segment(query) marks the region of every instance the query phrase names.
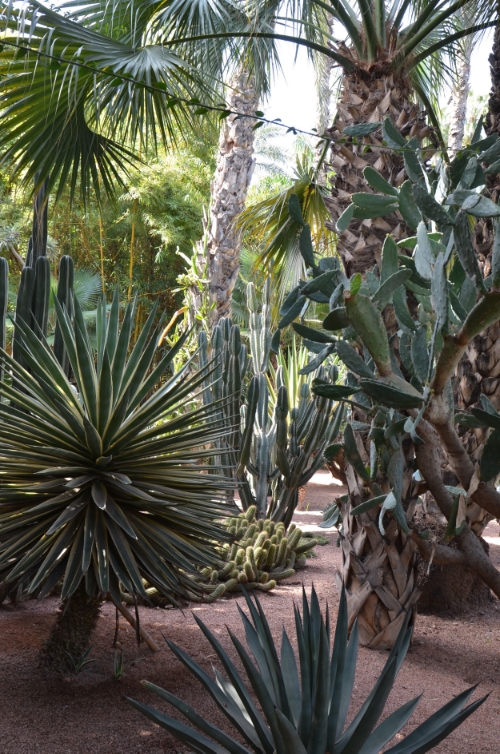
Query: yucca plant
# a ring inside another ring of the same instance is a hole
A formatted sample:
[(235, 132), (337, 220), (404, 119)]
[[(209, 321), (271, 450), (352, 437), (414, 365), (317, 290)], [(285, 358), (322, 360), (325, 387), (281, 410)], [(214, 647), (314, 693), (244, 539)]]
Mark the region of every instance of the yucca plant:
[(129, 593), (146, 596), (144, 581), (154, 586), (170, 600), (198, 588), (189, 577), (199, 568), (217, 564), (216, 545), (230, 536), (218, 521), (233, 509), (226, 502), (227, 481), (197, 462), (212, 455), (209, 446), (220, 437), (213, 421), (214, 405), (187, 411), (184, 405), (201, 380), (195, 373), (190, 375), (189, 363), (180, 372), (166, 376), (182, 340), (171, 350), (157, 358), (161, 323), (154, 329), (155, 311), (154, 307), (135, 345), (131, 348), (135, 303), (129, 303), (119, 326), (119, 299), (116, 293), (107, 319), (105, 300), (100, 300), (97, 316), (97, 353), (94, 359), (81, 309), (74, 298), (74, 322), (55, 297), (56, 315), (75, 384), (71, 383), (48, 343), (18, 318), (14, 327), (21, 332), (20, 345), (26, 369), (0, 349), (0, 362), (19, 389), (15, 390), (7, 379), (0, 386), (0, 471), (3, 483), (0, 493), (0, 583), (21, 582), (29, 594), (45, 595), (60, 581), (63, 601), (84, 588), (90, 600), (109, 592), (116, 603), (120, 600), (120, 583)]
[[(417, 706), (420, 696), (409, 701), (380, 722), (385, 705), (410, 643), (412, 628), (404, 625), (380, 675), (359, 711), (347, 727), (346, 721), (354, 685), (358, 645), (357, 623), (348, 641), (348, 620), (346, 597), (342, 592), (334, 641), (331, 647), (329, 614), (322, 615), (314, 587), (309, 601), (303, 592), (302, 613), (294, 606), (296, 633), (299, 656), (298, 668), (288, 633), (283, 629), (280, 656), (259, 600), (246, 597), (250, 618), (238, 606), (245, 632), (249, 652), (229, 628), (229, 635), (244, 668), (252, 691), (219, 642), (198, 617), (194, 616), (203, 633), (213, 648), (226, 673), (226, 678), (215, 669), (215, 681), (180, 648), (167, 639), (168, 644), (176, 656), (199, 681), (238, 733), (236, 740), (196, 713), (194, 709), (174, 695), (149, 682), (143, 681), (145, 687), (170, 704), (201, 732), (147, 705), (128, 699), (133, 706), (195, 752), (210, 754), (248, 754), (252, 751), (269, 754), (378, 754), (404, 726)], [(459, 694), (393, 747), (385, 754), (424, 754), (445, 738), (485, 701), (486, 696), (463, 708), (473, 692), (474, 687)]]

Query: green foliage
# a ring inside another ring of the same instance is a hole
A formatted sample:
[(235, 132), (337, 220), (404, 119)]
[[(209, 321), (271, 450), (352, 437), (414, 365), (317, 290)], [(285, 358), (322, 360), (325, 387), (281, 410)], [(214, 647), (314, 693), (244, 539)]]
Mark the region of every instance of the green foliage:
[[(252, 751), (264, 754), (324, 754), (335, 751), (353, 754), (378, 754), (399, 732), (409, 720), (419, 701), (419, 695), (398, 708), (380, 722), (385, 705), (409, 646), (412, 630), (404, 625), (379, 677), (359, 710), (350, 723), (346, 725), (355, 679), (359, 632), (356, 623), (348, 640), (347, 598), (342, 593), (334, 640), (330, 638), (329, 614), (322, 615), (314, 587), (309, 601), (303, 592), (302, 614), (294, 607), (299, 662), (298, 667), (288, 633), (283, 629), (280, 654), (259, 601), (246, 597), (249, 617), (240, 609), (248, 650), (229, 628), (229, 635), (244, 668), (247, 680), (239, 672), (213, 633), (195, 616), (196, 621), (222, 664), (225, 676), (215, 669), (215, 681), (179, 647), (167, 639), (167, 643), (175, 655), (202, 684), (208, 694), (226, 717), (236, 733), (233, 738), (202, 717), (188, 704), (169, 692), (145, 680), (144, 687), (168, 703), (186, 719), (187, 724), (143, 703), (128, 699), (134, 707), (170, 733), (175, 739), (197, 751), (216, 754), (248, 754)], [(474, 691), (472, 687), (454, 698), (389, 749), (386, 754), (425, 754), (445, 738), (484, 702), (487, 697), (483, 697), (464, 707)], [(256, 697), (260, 710), (253, 702)]]
[[(43, 179), (51, 175), (59, 195), (67, 178), (74, 195), (78, 179), (84, 197), (92, 187), (96, 194), (113, 191), (113, 183), (122, 181), (124, 171), (137, 160), (137, 145), (174, 141), (180, 124), (181, 131), (196, 131), (215, 105), (218, 117), (227, 117), (227, 106), (221, 99), (219, 82), (227, 72), (245, 64), (254, 75), (259, 92), (266, 93), (273, 67), (279, 65), (276, 40), (300, 41), (314, 54), (322, 53), (351, 75), (360, 67), (372, 67), (374, 74), (410, 76), (415, 93), (438, 125), (433, 111), (443, 86), (458, 59), (457, 44), (462, 37), (494, 24), (490, 5), (482, 8), (473, 26), (463, 28), (454, 2), (428, 6), (382, 2), (369, 4), (364, 0), (327, 4), (328, 14), (342, 30), (339, 42), (328, 31), (324, 3), (287, 3), (288, 29), (280, 29), (280, 6), (278, 2), (265, 3), (199, 2), (193, 7), (191, 0), (182, 0), (163, 6), (152, 5), (131, 16), (126, 5), (117, 1), (105, 6), (84, 3), (75, 11), (72, 3), (57, 7), (57, 11), (40, 6), (9, 9), (2, 17), (3, 50), (0, 54), (0, 66), (6, 71), (0, 92), (4, 117), (0, 122), (0, 149), (4, 160), (29, 181), (38, 169)], [(25, 86), (30, 85), (30, 107), (26, 107)], [(392, 146), (390, 127), (385, 126), (385, 137)], [(464, 9), (471, 7), (472, 0), (465, 0)], [(10, 123), (16, 123), (14, 135)]]
[[(499, 276), (498, 206), (482, 195), (487, 167), (493, 164), (500, 150), (498, 136), (476, 141), (449, 164), (426, 165), (418, 142), (398, 140), (391, 129), (394, 148), (413, 152), (413, 162), (421, 168), (399, 190), (384, 184), (374, 170), (366, 171), (367, 182), (385, 194), (353, 194), (353, 210), (367, 208), (379, 217), (386, 208), (380, 198), (397, 203), (403, 217), (411, 217), (416, 235), (396, 241), (388, 235), (382, 250), (380, 267), (367, 272), (363, 281), (358, 274), (348, 281), (340, 267), (327, 257), (310, 267), (309, 279), (301, 282), (283, 306), (283, 324), (297, 318), (296, 302), (300, 301), (302, 317), (309, 301), (321, 295), (329, 301), (330, 312), (323, 321), (323, 331), (309, 332), (301, 324), (293, 323), (314, 356), (315, 367), (334, 352), (347, 368), (345, 385), (315, 379), (312, 388), (317, 395), (341, 401), (364, 416), (361, 422), (349, 422), (344, 430), (343, 451), (365, 489), (366, 501), (376, 500), (380, 510), (380, 529), (386, 512), (390, 511), (403, 529), (407, 531), (406, 513), (413, 493), (411, 484), (403, 485), (404, 465), (401, 460), (402, 443), (422, 444), (417, 428), (423, 416), (432, 417), (435, 411), (444, 421), (453, 420), (450, 380), (461, 355), (470, 340), (500, 318), (500, 294), (497, 288)], [(499, 415), (474, 409), (471, 415), (457, 415), (457, 421), (471, 427), (476, 420), (495, 429), (486, 443), (480, 468), (481, 478), (488, 482), (499, 475), (498, 452)], [(492, 264), (494, 273), (484, 280), (473, 245), (474, 224), (487, 212), (493, 219), (496, 236)], [(370, 464), (362, 460), (358, 450), (369, 440)], [(396, 318), (397, 330), (387, 331), (387, 316)], [(294, 204), (289, 211), (295, 218), (298, 210)], [(391, 491), (379, 497), (386, 484)], [(305, 260), (310, 250), (301, 249)], [(357, 506), (356, 512), (364, 512), (367, 508)]]
[[(95, 309), (95, 304), (88, 307), (82, 298), (88, 282), (99, 274), (100, 286), (111, 296), (117, 284), (122, 292), (127, 292), (130, 285), (130, 254), (133, 254), (132, 289), (139, 296), (138, 323), (145, 322), (154, 301), (159, 301), (159, 308), (171, 317), (181, 304), (181, 298), (175, 291), (177, 278), (183, 271), (183, 258), (178, 253), (190, 256), (193, 244), (203, 235), (203, 207), (208, 205), (210, 197), (210, 183), (215, 165), (215, 149), (217, 130), (207, 125), (200, 134), (190, 140), (189, 146), (179, 147), (174, 155), (160, 150), (156, 159), (150, 150), (144, 157), (144, 164), (131, 170), (126, 180), (126, 189), (114, 202), (103, 197), (100, 206), (92, 191), (86, 206), (76, 199), (71, 205), (69, 192), (65, 190), (56, 205), (52, 198), (49, 204), (47, 255), (52, 264), (58, 264), (62, 253), (73, 256), (76, 268), (75, 291), (84, 309)], [(0, 253), (11, 259), (11, 278), (17, 270), (16, 258), (24, 257), (31, 231), (32, 204), (21, 189), (19, 180), (0, 186)], [(55, 322), (51, 311), (49, 318), (49, 333), (53, 331)]]
[(317, 182), (317, 169), (312, 151), (305, 149), (297, 154), (294, 178), (283, 186), (281, 180), (272, 179), (278, 190), (256, 201), (249, 195), (247, 207), (241, 215), (239, 222), (244, 234), (245, 243), (251, 243), (256, 250), (259, 268), (272, 271), (274, 294), (279, 307), (288, 291), (294, 288), (305, 274), (308, 261), (304, 264), (297, 239), (297, 221), (289, 215), (288, 206), (292, 195), (297, 197), (301, 213), (310, 227), (316, 248), (330, 254), (335, 249), (332, 238), (326, 229), (325, 223), (331, 217), (324, 201), (328, 190)]
[(63, 599), (73, 594), (83, 579), (89, 594), (110, 592), (115, 602), (120, 599), (119, 582), (131, 593), (146, 596), (143, 578), (171, 600), (196, 588), (190, 578), (201, 567), (218, 563), (215, 543), (225, 541), (228, 532), (216, 521), (231, 511), (224, 496), (233, 485), (213, 474), (206, 464), (215, 453), (208, 446), (219, 441), (222, 432), (215, 424), (213, 406), (186, 412), (185, 401), (201, 383), (197, 373), (189, 375), (190, 365), (167, 379), (176, 350), (158, 354), (160, 326), (154, 327), (154, 309), (132, 348), (135, 301), (128, 304), (119, 327), (119, 298), (116, 292), (108, 317), (104, 299), (100, 300), (97, 316), (97, 359), (93, 357), (81, 309), (75, 300), (73, 320), (55, 299), (58, 324), (75, 384), (71, 383), (48, 344), (19, 319), (14, 327), (22, 336), (18, 346), (31, 375), (3, 350), (0, 355), (1, 363), (17, 383), (17, 390), (6, 380), (0, 386), (0, 441), (2, 452), (0, 464), (4, 485), (0, 500), (0, 575), (3, 581), (23, 583), (29, 593), (45, 594), (61, 579)]

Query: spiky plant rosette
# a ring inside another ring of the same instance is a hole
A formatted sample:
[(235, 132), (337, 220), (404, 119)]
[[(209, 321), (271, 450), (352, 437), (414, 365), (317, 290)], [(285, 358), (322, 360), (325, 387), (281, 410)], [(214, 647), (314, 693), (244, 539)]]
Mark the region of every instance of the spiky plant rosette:
[(192, 573), (218, 562), (216, 546), (230, 537), (220, 520), (235, 510), (226, 502), (227, 480), (214, 474), (199, 459), (208, 460), (220, 435), (211, 406), (188, 411), (184, 405), (202, 380), (187, 366), (172, 376), (165, 376), (182, 341), (158, 360), (159, 327), (153, 328), (155, 312), (151, 313), (133, 348), (131, 344), (135, 306), (130, 302), (119, 326), (119, 301), (116, 293), (107, 319), (105, 300), (100, 301), (97, 319), (97, 352), (94, 358), (80, 307), (75, 299), (74, 322), (56, 301), (56, 314), (75, 384), (71, 383), (49, 345), (18, 318), (16, 325), (21, 334), (25, 369), (2, 350), (0, 360), (15, 386), (6, 379), (0, 386), (0, 581), (21, 581), (30, 593), (46, 594), (62, 579), (62, 599), (72, 594), (84, 578), (88, 594), (110, 592), (114, 600), (120, 600), (120, 582), (127, 591), (146, 597), (143, 579), (171, 599), (193, 590)]

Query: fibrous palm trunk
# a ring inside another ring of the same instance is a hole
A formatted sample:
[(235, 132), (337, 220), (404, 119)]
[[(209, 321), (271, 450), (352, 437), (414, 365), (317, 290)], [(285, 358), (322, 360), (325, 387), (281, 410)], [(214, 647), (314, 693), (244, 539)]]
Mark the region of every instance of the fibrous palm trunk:
[[(362, 489), (353, 470), (348, 466), (345, 470), (349, 495), (342, 507), (343, 522), (342, 541), (343, 564), (337, 578), (347, 589), (350, 624), (358, 617), (361, 644), (373, 648), (391, 648), (408, 611), (412, 616), (420, 593), (417, 585), (416, 546), (393, 521), (389, 524), (383, 537), (378, 529), (377, 514), (369, 512), (357, 517), (351, 515), (350, 510), (363, 501)], [(354, 74), (344, 74), (335, 122), (329, 133), (333, 139), (338, 139), (346, 127), (363, 123), (382, 122), (388, 116), (402, 135), (422, 139), (431, 134), (422, 111), (415, 99), (409, 79), (379, 68), (369, 73), (360, 69)], [(407, 179), (402, 155), (382, 147), (382, 133), (380, 128), (368, 136), (332, 146), (330, 164), (336, 174), (332, 182), (332, 196), (327, 201), (332, 217), (331, 230), (335, 229), (336, 221), (351, 202), (351, 194), (368, 189), (362, 170), (370, 164), (393, 185), (399, 186)], [(387, 232), (397, 239), (409, 234), (400, 213), (396, 212), (381, 218), (352, 221), (346, 231), (338, 234), (338, 248), (348, 275), (370, 269), (380, 261), (380, 252)], [(364, 463), (369, 464), (369, 449), (358, 443), (358, 449)], [(411, 480), (411, 470), (408, 466), (408, 486)]]
[(212, 324), (216, 324), (222, 317), (230, 317), (232, 292), (239, 272), (239, 257), (241, 242), (241, 232), (235, 225), (235, 219), (243, 211), (254, 166), (253, 152), (255, 120), (253, 116), (258, 106), (258, 96), (253, 78), (246, 68), (242, 68), (232, 79), (227, 102), (228, 108), (239, 113), (248, 114), (249, 117), (230, 116), (225, 120), (221, 131), (215, 176), (212, 182), (210, 214), (207, 227), (208, 235), (206, 250), (208, 257), (208, 268), (210, 299), (215, 305), (211, 313)]
[[(353, 74), (344, 73), (341, 95), (334, 125), (328, 132), (333, 139), (339, 139), (345, 127), (366, 123), (380, 122), (389, 117), (402, 135), (406, 137), (415, 136), (421, 140), (432, 133), (427, 125), (424, 114), (416, 100), (409, 79), (391, 72), (387, 73), (380, 67), (369, 72), (359, 69)], [(371, 165), (395, 186), (401, 185), (406, 178), (402, 155), (383, 148), (381, 128), (369, 135), (357, 140), (357, 144), (351, 143), (333, 144), (331, 154), (331, 166), (336, 174), (333, 184), (332, 195), (327, 201), (332, 217), (331, 229), (336, 230), (335, 223), (351, 201), (351, 193), (368, 190), (362, 171), (366, 166)], [(381, 218), (351, 221), (347, 230), (339, 234), (338, 247), (348, 274), (373, 268), (374, 262), (380, 262), (380, 252), (385, 235), (390, 232), (396, 239), (401, 238), (406, 227), (398, 211)]]
[[(395, 520), (387, 517), (384, 536), (379, 532), (379, 509), (369, 511), (358, 516), (352, 516), (351, 510), (364, 501), (363, 484), (350, 464), (344, 469), (345, 479), (349, 493), (341, 502), (342, 524), (341, 544), (342, 554), (342, 568), (335, 573), (338, 588), (345, 586), (348, 606), (349, 628), (358, 620), (361, 645), (376, 649), (388, 649), (392, 647), (408, 614), (412, 621), (420, 592), (417, 583), (417, 561), (416, 546), (412, 539), (403, 532)], [(410, 516), (416, 501), (412, 464), (410, 457), (406, 462), (407, 467), (404, 477), (403, 488)], [(362, 462), (368, 461), (368, 453), (360, 437), (356, 435), (356, 442)], [(382, 488), (390, 489), (386, 480), (379, 479)], [(408, 450), (412, 453), (412, 445)]]

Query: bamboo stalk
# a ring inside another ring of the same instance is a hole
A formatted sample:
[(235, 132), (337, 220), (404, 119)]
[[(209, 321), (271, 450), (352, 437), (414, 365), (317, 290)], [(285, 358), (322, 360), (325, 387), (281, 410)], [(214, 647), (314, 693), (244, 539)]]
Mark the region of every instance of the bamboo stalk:
[(105, 291), (104, 263), (103, 242), (103, 232), (102, 215), (100, 210), (99, 212), (99, 226), (100, 248), (100, 255), (101, 277), (101, 282), (103, 294)]
[(188, 306), (184, 306), (175, 312), (173, 316), (163, 331), (160, 337), (158, 344), (159, 347), (166, 336), (180, 315), (188, 310)]
[(128, 296), (128, 300), (131, 299), (133, 283), (134, 256), (135, 232), (135, 218), (137, 210), (137, 198), (134, 201), (133, 213), (133, 217), (131, 231), (130, 255), (129, 270), (129, 279)]

